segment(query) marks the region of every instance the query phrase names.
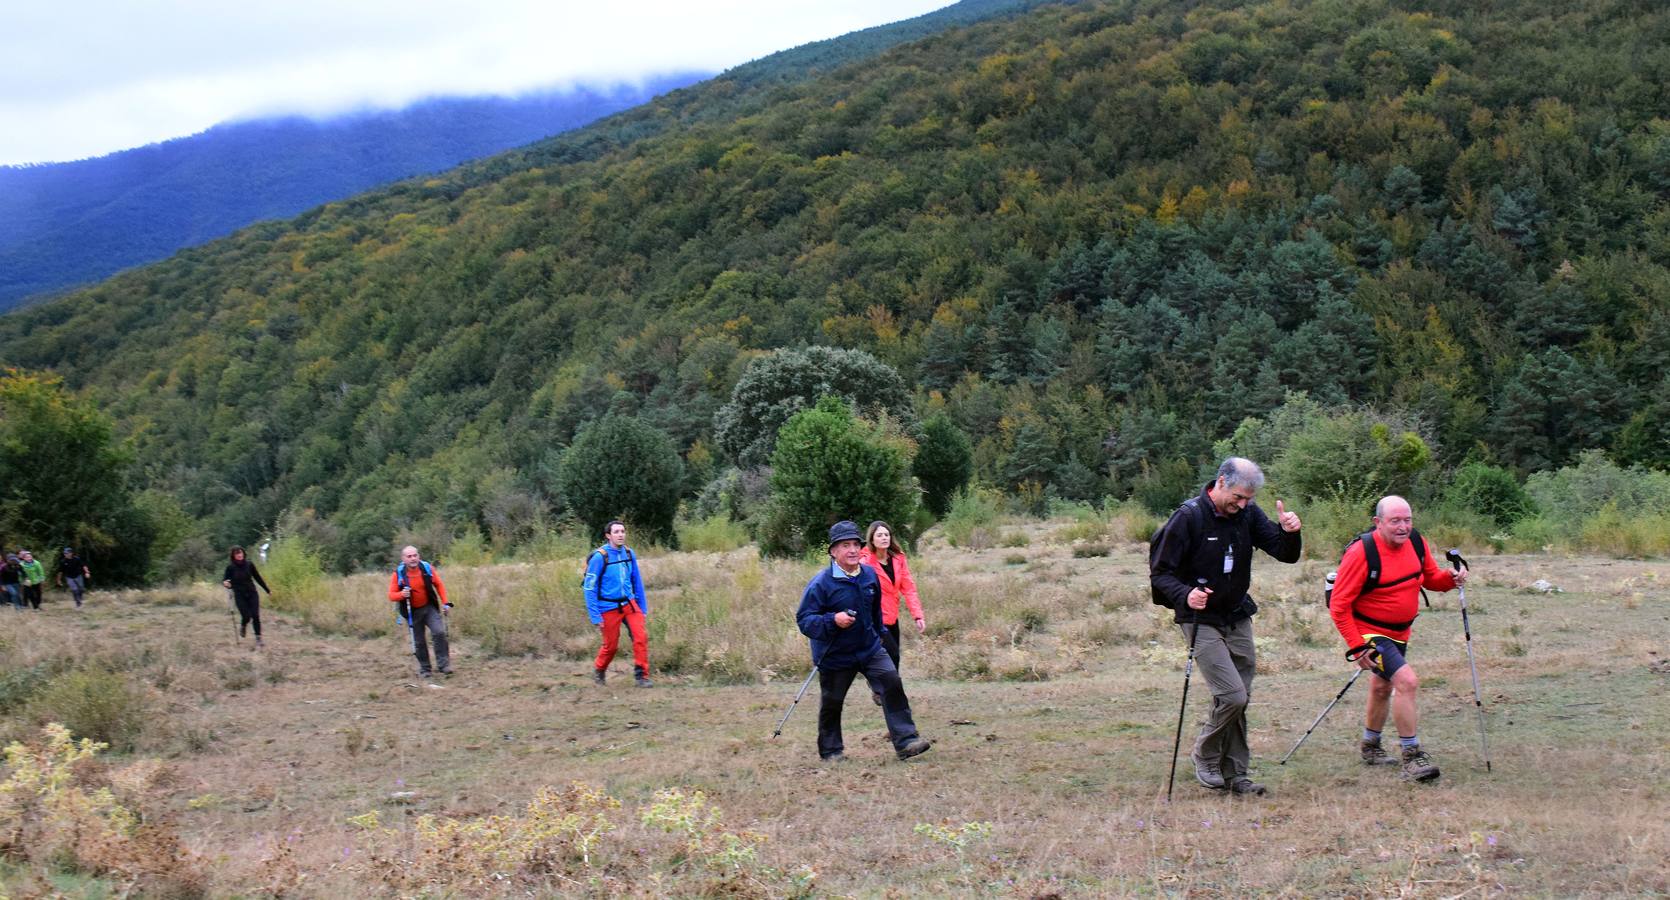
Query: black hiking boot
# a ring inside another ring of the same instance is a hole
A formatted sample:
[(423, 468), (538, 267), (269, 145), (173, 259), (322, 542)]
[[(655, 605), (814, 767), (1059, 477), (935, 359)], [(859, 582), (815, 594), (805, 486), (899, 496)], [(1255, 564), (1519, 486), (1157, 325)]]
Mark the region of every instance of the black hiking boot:
[(1405, 780), (1421, 782), (1432, 781), (1440, 776), (1440, 770), (1419, 746), (1402, 749), (1402, 775)]
[(1360, 756), (1364, 765), (1373, 766), (1394, 766), (1399, 764), (1399, 760), (1386, 753), (1382, 746), (1381, 742), (1377, 740), (1373, 741), (1363, 740), (1360, 746)]
[(601, 686), (606, 684), (606, 669), (594, 669), (593, 680), (595, 684)]
[(634, 677), (636, 686), (640, 688), (648, 688), (653, 686), (653, 682), (649, 678), (647, 674), (647, 670), (641, 667), (635, 667), (635, 672)]
[(931, 742), (919, 736), (911, 739), (897, 749), (897, 757), (901, 760), (906, 760), (926, 752), (931, 746)]
[(1231, 780), (1228, 788), (1234, 795), (1262, 796), (1267, 793), (1266, 787), (1262, 784), (1253, 781), (1245, 775), (1240, 775)]
[(259, 650), (264, 648), (263, 640), (261, 635), (256, 635), (254, 644), (255, 649)]

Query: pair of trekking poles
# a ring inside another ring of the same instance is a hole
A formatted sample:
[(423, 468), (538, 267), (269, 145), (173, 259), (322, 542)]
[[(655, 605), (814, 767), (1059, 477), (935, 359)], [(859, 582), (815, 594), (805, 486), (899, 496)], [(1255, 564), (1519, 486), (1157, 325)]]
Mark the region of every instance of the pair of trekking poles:
[[(1464, 585), (1458, 585), (1459, 599), (1481, 741), (1481, 750), (1488, 773), (1491, 769), (1480, 687), (1472, 641)], [(1182, 703), (1180, 709), (1166, 797), (1169, 803), (1173, 793), (1176, 766), (1180, 751), (1181, 736), (1195, 651), (1195, 639), (1198, 633), (1198, 623), (1194, 624), (1191, 634)], [(1346, 694), (1366, 669), (1359, 667), (1278, 764), (1284, 765), (1321, 723), (1326, 716)], [(1446, 552), (1446, 558), (1456, 570), (1469, 566), (1456, 548)]]

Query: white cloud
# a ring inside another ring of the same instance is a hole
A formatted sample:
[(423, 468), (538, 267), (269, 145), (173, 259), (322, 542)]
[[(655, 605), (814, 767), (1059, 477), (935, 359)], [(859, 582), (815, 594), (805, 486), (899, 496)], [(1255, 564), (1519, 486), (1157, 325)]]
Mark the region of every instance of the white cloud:
[(949, 0), (713, 0), (681, 3), (652, 0), (609, 4), (574, 0), (286, 0), (152, 0), (73, 0), (0, 14), (0, 164), (81, 158), (196, 132), (225, 120), (280, 113), (324, 115), (364, 106), (396, 106), (434, 95), (509, 94), (582, 82), (628, 81), (677, 71), (720, 70), (790, 47), (917, 15), (945, 5)]

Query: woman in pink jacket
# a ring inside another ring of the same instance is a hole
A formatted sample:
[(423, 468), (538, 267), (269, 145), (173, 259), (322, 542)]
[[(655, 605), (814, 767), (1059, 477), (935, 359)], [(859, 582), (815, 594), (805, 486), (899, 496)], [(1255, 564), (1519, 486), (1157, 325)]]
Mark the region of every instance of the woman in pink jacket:
[(880, 620), (885, 627), (880, 637), (887, 653), (897, 669), (900, 658), (900, 634), (899, 617), (901, 600), (913, 619), (919, 635), (924, 633), (926, 625), (917, 590), (904, 553), (892, 544), (891, 527), (879, 520), (870, 523), (860, 561), (876, 571), (880, 584)]

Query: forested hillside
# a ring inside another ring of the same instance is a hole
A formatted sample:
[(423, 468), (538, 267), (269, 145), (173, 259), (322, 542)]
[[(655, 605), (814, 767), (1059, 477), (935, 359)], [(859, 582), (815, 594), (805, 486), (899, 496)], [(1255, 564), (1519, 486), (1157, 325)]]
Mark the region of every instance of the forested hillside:
[(944, 409), (975, 439), (976, 477), (1010, 491), (1173, 502), (1244, 418), (1352, 402), (1412, 431), (1438, 467), (1484, 461), (1523, 474), (1566, 464), (1591, 447), (1624, 462), (1670, 467), (1670, 9), (1622, 0), (1149, 2), (1067, 4), (935, 35), (803, 82), (726, 76), (546, 145), (253, 228), (62, 300), (0, 318), (0, 360), (57, 373), (98, 400), (132, 439), (146, 479), (217, 543), (244, 539), (286, 510), (312, 510), (314, 533), (344, 565), (385, 558), (392, 533), (514, 532), (525, 519), (563, 510), (555, 463), (580, 426), (612, 410), (665, 430), (686, 456), (692, 491), (721, 467), (712, 420), (750, 358), (770, 348), (819, 343), (866, 350), (900, 370), (921, 413)]
[(289, 217), (315, 206), (397, 180), (452, 168), (463, 162), (518, 147), (637, 105), (652, 97), (696, 81), (704, 75), (690, 72), (629, 84), (507, 97), (436, 98), (401, 109), (350, 114), (324, 121), (294, 117), (222, 124), (196, 135), (80, 161), (0, 169), (0, 310), (42, 293), (95, 282), (125, 268), (161, 259), (184, 247), (215, 239), (258, 220)]

